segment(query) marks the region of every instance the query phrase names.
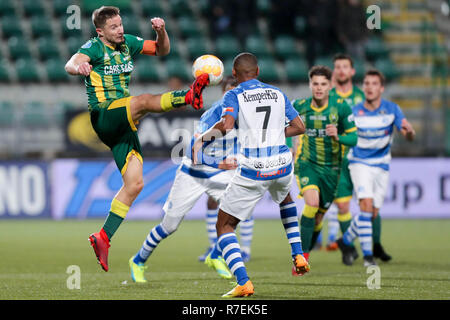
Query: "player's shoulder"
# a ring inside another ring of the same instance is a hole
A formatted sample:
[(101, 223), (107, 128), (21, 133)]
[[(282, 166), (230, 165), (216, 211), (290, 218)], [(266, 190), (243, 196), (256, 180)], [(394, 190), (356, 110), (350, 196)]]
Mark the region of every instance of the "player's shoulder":
[(329, 97), (329, 104), (333, 106), (337, 106), (339, 108), (350, 108), (348, 104), (345, 99), (336, 94), (330, 94)]
[(291, 101), (292, 105), (296, 108), (300, 108), (311, 105), (312, 97), (308, 97), (310, 98), (301, 98), (295, 99)]
[(91, 38), (84, 43), (81, 47), (82, 49), (86, 49), (97, 48), (101, 46), (100, 39), (97, 37), (93, 37), (95, 38)]
[(364, 114), (364, 106), (363, 102), (360, 102), (351, 107), (353, 114), (357, 115), (361, 115)]
[(124, 34), (125, 42), (127, 43), (131, 41), (144, 41), (144, 39), (138, 36), (130, 34)]

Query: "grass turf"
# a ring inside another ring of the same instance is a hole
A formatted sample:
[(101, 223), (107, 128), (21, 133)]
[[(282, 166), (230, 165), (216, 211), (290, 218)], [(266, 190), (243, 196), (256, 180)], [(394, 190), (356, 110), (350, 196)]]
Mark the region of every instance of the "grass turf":
[[(98, 264), (87, 239), (89, 234), (98, 230), (104, 221), (96, 220), (70, 220), (60, 221), (38, 220), (29, 221), (3, 220), (0, 224), (0, 300), (25, 299), (77, 299), (104, 300), (119, 299), (208, 300), (221, 299), (221, 295), (235, 286), (231, 281), (219, 278), (214, 271), (196, 260), (205, 251), (207, 244), (206, 226), (203, 221), (184, 221), (177, 232), (162, 242), (147, 262), (147, 284), (134, 284), (130, 278), (128, 260), (139, 248), (156, 221), (125, 221), (117, 232), (111, 244), (109, 263), (110, 271), (105, 273)], [(450, 299), (450, 220), (384, 220), (382, 238), (386, 251), (394, 257), (390, 263), (379, 263), (381, 270), (381, 290), (368, 290), (366, 283), (369, 276), (360, 257), (351, 268), (341, 263), (340, 252), (313, 251), (311, 255), (311, 272), (303, 277), (292, 277), (290, 251), (280, 220), (256, 220), (252, 248), (252, 260), (245, 265), (255, 287), (255, 295), (247, 299), (277, 300), (313, 299)], [(68, 289), (67, 280), (70, 275), (66, 272), (69, 265), (78, 265), (81, 271), (81, 289)]]

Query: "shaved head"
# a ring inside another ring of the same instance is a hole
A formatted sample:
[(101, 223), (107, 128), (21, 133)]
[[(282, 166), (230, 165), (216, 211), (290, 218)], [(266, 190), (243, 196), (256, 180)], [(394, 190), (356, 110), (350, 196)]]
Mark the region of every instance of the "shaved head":
[(234, 58), (233, 64), (233, 68), (235, 72), (237, 77), (249, 79), (257, 77), (259, 72), (258, 67), (258, 62), (256, 56), (247, 52), (245, 52), (238, 55)]

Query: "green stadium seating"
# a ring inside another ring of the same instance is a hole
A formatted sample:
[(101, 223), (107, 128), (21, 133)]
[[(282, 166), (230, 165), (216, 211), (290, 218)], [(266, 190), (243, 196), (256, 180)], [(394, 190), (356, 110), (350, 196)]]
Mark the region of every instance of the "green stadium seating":
[(155, 17), (160, 17), (165, 15), (165, 12), (161, 5), (159, 1), (155, 1), (143, 0), (141, 2), (142, 12), (145, 19), (149, 19)]
[(11, 126), (14, 124), (15, 120), (15, 109), (13, 104), (7, 101), (0, 101), (0, 126)]
[(77, 36), (70, 36), (66, 41), (68, 51), (70, 56), (71, 56), (77, 52), (80, 48), (87, 40), (83, 38), (83, 37), (81, 34)]
[(254, 35), (250, 35), (246, 40), (245, 49), (247, 51), (254, 54), (258, 59), (262, 58), (266, 58), (271, 56), (271, 54), (269, 50), (267, 45), (267, 41), (261, 36)]
[(133, 15), (128, 15), (122, 14), (121, 16), (125, 34), (131, 34), (137, 36), (142, 36), (142, 33), (139, 24), (139, 20), (132, 16)]
[(394, 63), (388, 58), (384, 58), (386, 59), (380, 59), (375, 62), (375, 68), (377, 69), (385, 75), (386, 81), (391, 81), (395, 79), (399, 76), (399, 72), (396, 67)]
[(195, 19), (191, 17), (187, 16), (183, 16), (178, 19), (177, 18), (180, 34), (182, 38), (186, 38), (190, 36), (194, 36), (200, 34), (201, 32), (199, 27)]
[(355, 70), (355, 74), (353, 78), (354, 80), (358, 82), (362, 81), (364, 76), (365, 70), (365, 64), (363, 60), (355, 59), (354, 58), (353, 65), (353, 66)]
[(9, 75), (8, 71), (5, 66), (8, 62), (6, 60), (2, 59), (0, 61), (0, 82), (7, 82), (11, 79), (9, 79)]
[(43, 60), (51, 59), (60, 57), (60, 53), (58, 48), (56, 44), (57, 43), (54, 38), (50, 37), (42, 37), (37, 40), (37, 45), (40, 57)]
[(176, 17), (187, 16), (191, 16), (194, 14), (193, 13), (188, 4), (188, 1), (182, 0), (168, 0), (170, 9), (172, 15)]
[(166, 67), (167, 73), (169, 77), (174, 76), (181, 78), (181, 79), (186, 81), (188, 80), (192, 80), (193, 77), (187, 71), (187, 65), (185, 61), (179, 58), (171, 58), (166, 61)]
[(228, 75), (232, 75), (233, 60), (234, 59), (230, 58), (224, 61), (223, 60), (224, 68), (224, 77)]
[(333, 69), (333, 57), (331, 56), (320, 56), (316, 58), (314, 62), (315, 65), (321, 65), (326, 66), (332, 69)]
[(150, 58), (146, 58), (144, 57), (137, 62), (135, 67), (135, 71), (137, 71), (137, 74), (139, 81), (148, 82), (157, 82), (161, 80), (157, 69), (154, 60)]
[(22, 0), (23, 7), (25, 15), (28, 16), (44, 16), (45, 14), (45, 10), (41, 0)]
[(61, 59), (50, 59), (52, 60), (48, 60), (45, 64), (45, 68), (47, 73), (48, 80), (51, 82), (63, 82), (68, 81), (69, 77), (64, 68), (66, 62)]
[(275, 60), (272, 58), (258, 58), (258, 64), (260, 71), (258, 78), (259, 79), (264, 82), (269, 82), (267, 83), (275, 82), (279, 81), (279, 76), (275, 66)]
[(48, 36), (52, 34), (52, 26), (48, 18), (44, 16), (33, 16), (31, 19), (31, 25), (32, 33), (35, 38), (42, 36)]
[(304, 37), (306, 33), (306, 28), (307, 24), (305, 18), (301, 16), (297, 16), (295, 19), (295, 26), (294, 24), (295, 34), (299, 37)]
[(14, 5), (13, 7), (12, 0), (3, 0), (1, 1), (0, 2), (0, 17), (10, 16), (14, 16), (15, 14)]
[(296, 47), (295, 39), (293, 37), (286, 35), (282, 35), (278, 37), (277, 37), (274, 42), (275, 52), (276, 56), (283, 60), (284, 60), (295, 57), (300, 54)]
[(73, 0), (54, 0), (50, 2), (53, 6), (53, 9), (56, 16), (60, 16), (60, 17), (64, 16), (64, 18), (67, 18), (67, 8), (72, 5), (75, 4)]
[(366, 56), (370, 61), (374, 61), (378, 59), (378, 58), (382, 58), (388, 55), (389, 51), (386, 47), (381, 37), (370, 37), (366, 44), (366, 51), (365, 49)]
[(26, 41), (23, 37), (12, 37), (8, 39), (8, 45), (11, 57), (14, 60), (21, 58), (30, 58), (31, 56), (30, 51), (28, 45)]
[(21, 82), (32, 82), (39, 81), (39, 77), (35, 62), (33, 59), (29, 59), (21, 58), (16, 61), (16, 69), (18, 80)]
[(34, 101), (25, 103), (23, 111), (23, 124), (28, 127), (42, 127), (50, 125), (50, 120), (48, 116), (48, 111), (46, 107), (42, 102), (38, 101)]
[(270, 0), (257, 0), (256, 5), (257, 3), (257, 8), (258, 12), (262, 15), (267, 15), (269, 12), (271, 7)]
[(8, 16), (2, 17), (1, 22), (3, 34), (4, 37), (7, 38), (15, 36), (22, 36), (23, 34), (22, 28), (20, 23), (20, 19), (18, 19), (15, 15), (13, 16)]
[(189, 56), (193, 62), (197, 57), (208, 53), (207, 50), (205, 42), (206, 42), (206, 39), (202, 37), (191, 37), (187, 39), (186, 40), (186, 44), (189, 54)]
[(290, 58), (286, 60), (285, 65), (286, 75), (289, 82), (307, 82), (308, 80), (308, 73), (309, 69), (306, 60), (299, 58)]
[(88, 17), (92, 17), (91, 16), (94, 10), (102, 6), (102, 5), (109, 6), (115, 6), (119, 8), (120, 10), (121, 15), (124, 14), (129, 14), (133, 13), (133, 11), (131, 5), (131, 0), (118, 0), (100, 1), (84, 0), (80, 0), (81, 5), (83, 14)]
[(224, 60), (231, 58), (234, 58), (237, 54), (241, 52), (241, 49), (239, 44), (236, 38), (231, 36), (221, 36), (216, 39), (215, 46), (216, 46), (215, 55)]

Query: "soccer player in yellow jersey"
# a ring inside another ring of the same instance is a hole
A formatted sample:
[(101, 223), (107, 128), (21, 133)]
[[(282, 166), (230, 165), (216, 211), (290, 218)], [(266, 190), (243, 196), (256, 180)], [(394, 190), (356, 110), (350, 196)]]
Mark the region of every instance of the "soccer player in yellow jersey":
[(104, 271), (108, 271), (108, 250), (110, 246), (110, 240), (124, 219), (130, 207), (139, 194), (143, 187), (143, 162), (140, 142), (138, 138), (136, 125), (140, 119), (150, 112), (164, 112), (190, 104), (196, 109), (203, 108), (202, 91), (209, 82), (208, 75), (204, 74), (198, 77), (189, 90), (172, 91), (161, 94), (144, 94), (137, 96), (130, 96), (128, 86), (133, 68), (133, 59), (137, 54), (156, 55), (166, 56), (170, 50), (170, 41), (162, 18), (154, 18), (150, 21), (157, 35), (156, 41), (146, 40), (133, 35), (125, 34), (120, 15), (119, 7), (103, 6), (92, 13), (92, 20), (97, 32), (98, 36), (88, 41), (70, 58), (65, 67), (66, 71), (71, 75), (79, 75), (84, 76), (92, 125), (100, 139), (111, 149), (116, 163), (122, 175), (123, 185), (112, 201), (110, 211), (100, 232), (91, 234), (89, 239), (99, 262)]

